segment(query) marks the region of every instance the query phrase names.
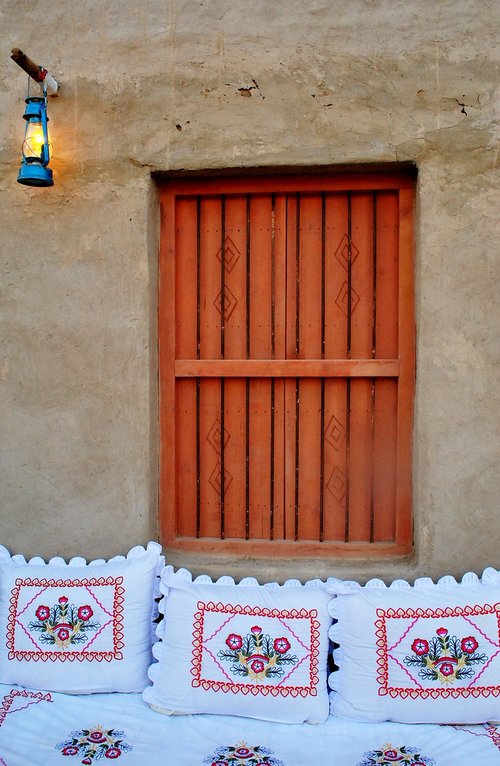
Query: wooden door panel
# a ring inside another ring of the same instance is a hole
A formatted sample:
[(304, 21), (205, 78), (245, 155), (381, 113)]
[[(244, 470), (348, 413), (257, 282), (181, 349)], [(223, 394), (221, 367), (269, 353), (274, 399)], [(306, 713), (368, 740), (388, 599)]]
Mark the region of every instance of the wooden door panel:
[(411, 548), (411, 435), (414, 365), (412, 255), (413, 180), (403, 176), (361, 176), (317, 178), (316, 189), (310, 177), (264, 178), (169, 182), (162, 190), (163, 222), (160, 261), (160, 359), (162, 455), (161, 490), (162, 529), (167, 547), (265, 555), (319, 555), (326, 551), (370, 555), (405, 552)]

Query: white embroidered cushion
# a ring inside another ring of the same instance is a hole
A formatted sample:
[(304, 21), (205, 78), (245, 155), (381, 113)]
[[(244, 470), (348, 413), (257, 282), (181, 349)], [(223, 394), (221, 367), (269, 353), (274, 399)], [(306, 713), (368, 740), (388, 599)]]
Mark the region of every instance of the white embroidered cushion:
[(74, 558), (68, 564), (61, 558), (54, 558), (48, 564), (38, 557), (27, 563), (22, 555), (11, 557), (4, 547), (0, 545), (0, 641), (3, 648), (0, 652), (0, 682), (44, 690), (74, 693), (109, 692), (113, 691), (134, 692), (142, 691), (148, 682), (147, 669), (151, 661), (152, 621), (158, 612), (154, 598), (158, 593), (159, 573), (164, 561), (159, 543), (150, 542), (146, 549), (141, 546), (133, 547), (126, 557), (118, 556), (108, 561), (98, 560), (87, 564), (83, 558)]
[(161, 589), (165, 597), (159, 606), (165, 617), (157, 632), (160, 639), (152, 651), (158, 661), (148, 671), (154, 685), (144, 691), (143, 698), (154, 708), (162, 712), (231, 714), (282, 722), (324, 722), (328, 715), (327, 666), (329, 617), (328, 604), (331, 598), (324, 585), (318, 581), (302, 585), (297, 581), (289, 581), (283, 586), (272, 584), (261, 586), (252, 578), (246, 578), (236, 586), (231, 578), (224, 577), (214, 583), (205, 575), (193, 581), (186, 570), (175, 571), (167, 566), (162, 575)]
[(472, 573), (465, 575), (460, 585), (451, 577), (443, 577), (436, 585), (428, 578), (418, 579), (413, 587), (403, 581), (396, 581), (388, 588), (379, 580), (370, 581), (366, 586), (333, 580), (329, 581), (338, 597), (331, 602), (331, 614), (337, 621), (330, 630), (330, 637), (339, 647), (334, 649), (334, 658), (339, 669), (329, 675), (332, 714), (362, 720), (378, 721), (389, 720), (411, 723), (481, 723), (500, 718), (500, 573), (493, 569), (486, 569), (481, 580)]

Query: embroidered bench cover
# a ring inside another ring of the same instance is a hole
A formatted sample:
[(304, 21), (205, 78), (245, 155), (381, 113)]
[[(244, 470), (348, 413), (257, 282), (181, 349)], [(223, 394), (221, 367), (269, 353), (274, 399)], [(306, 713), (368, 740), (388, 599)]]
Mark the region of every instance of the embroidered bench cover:
[(500, 728), (493, 725), (463, 726), (356, 722), (331, 716), (321, 725), (273, 723), (234, 716), (197, 715), (167, 716), (152, 711), (139, 694), (99, 694), (74, 696), (0, 684), (0, 766), (81, 766), (118, 761), (121, 766), (282, 766), (390, 766), (394, 764), (409, 766), (494, 766), (500, 763)]

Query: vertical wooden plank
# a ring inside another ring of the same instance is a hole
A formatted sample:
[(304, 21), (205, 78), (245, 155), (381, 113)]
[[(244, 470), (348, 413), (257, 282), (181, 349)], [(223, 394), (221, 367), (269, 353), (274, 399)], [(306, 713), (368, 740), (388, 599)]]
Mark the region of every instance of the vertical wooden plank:
[[(278, 359), (286, 359), (286, 206), (286, 195), (275, 195), (273, 203), (274, 215), (272, 258), (274, 277), (273, 281), (274, 289), (274, 357)], [(273, 491), (273, 510), (272, 539), (281, 540), (285, 538), (285, 383), (283, 379), (275, 379), (274, 384), (274, 397), (273, 401), (274, 411), (273, 421), (274, 437), (273, 468), (274, 472)]]
[(249, 510), (249, 539), (270, 539), (270, 479), (271, 457), (271, 380), (253, 379), (250, 381), (249, 398), (249, 486), (248, 490)]
[[(351, 203), (351, 294), (350, 303), (351, 315), (350, 344), (351, 358), (372, 358), (373, 330), (373, 198), (371, 194), (352, 194)], [(349, 494), (349, 541), (369, 541), (371, 532), (372, 484), (372, 381), (368, 379), (352, 379), (350, 385), (350, 411), (349, 474), (350, 479)]]
[(287, 358), (287, 332), (286, 319), (288, 310), (286, 288), (287, 262), (287, 199), (285, 195), (274, 195), (274, 234), (272, 251), (274, 275), (274, 358), (283, 359)]
[[(347, 433), (347, 385), (345, 380), (337, 379), (326, 379), (324, 389), (324, 439), (323, 540), (328, 541), (335, 540), (344, 541), (346, 534)], [(347, 318), (345, 294), (347, 285), (348, 229), (348, 202), (346, 194), (328, 194), (325, 201), (325, 324), (324, 331), (325, 347), (324, 351), (326, 359), (347, 358)]]
[(398, 380), (385, 379), (381, 378), (375, 381), (374, 399), (375, 403), (373, 435), (373, 504), (374, 508), (372, 542), (386, 542), (395, 541), (396, 507), (396, 496), (397, 434)]
[(377, 244), (376, 291), (375, 295), (376, 301), (375, 354), (376, 358), (397, 358), (399, 354), (398, 348), (399, 300), (399, 225), (398, 221), (399, 209), (398, 192), (378, 192), (377, 197), (376, 209), (377, 223)]
[[(298, 381), (291, 379), (284, 379), (284, 410), (285, 414), (284, 441), (284, 538), (292, 541), (296, 539), (296, 517), (298, 502), (298, 478), (298, 438), (297, 409)], [(298, 351), (297, 303), (298, 234), (299, 204), (297, 195), (289, 194), (286, 199), (286, 279), (285, 283), (286, 297), (286, 320), (285, 347), (286, 359), (297, 359)]]
[[(397, 192), (377, 193), (376, 210), (377, 229), (376, 236), (376, 249), (377, 257), (375, 283), (376, 316), (375, 339), (375, 355), (379, 358), (398, 358), (398, 332), (399, 228), (399, 204)], [(373, 542), (394, 541), (396, 532), (396, 502), (397, 432), (398, 381), (379, 379), (375, 384), (375, 410), (373, 436), (373, 473), (374, 477), (373, 526)]]
[(274, 395), (272, 405), (274, 409), (273, 423), (274, 435), (273, 467), (274, 471), (273, 484), (273, 499), (272, 540), (285, 540), (285, 424), (286, 420), (285, 403), (285, 381), (281, 379), (274, 379)]
[[(299, 295), (299, 358), (321, 358), (322, 352), (322, 221), (322, 199), (319, 195), (302, 195), (300, 205), (299, 268), (299, 280), (302, 288)], [(300, 381), (299, 418), (299, 443), (300, 447), (298, 471), (299, 502), (298, 515), (298, 536), (300, 540), (320, 540), (320, 498), (321, 440), (321, 381), (313, 378), (305, 378)]]
[(360, 358), (372, 358), (373, 327), (373, 195), (360, 193), (351, 195), (351, 234), (352, 240), (351, 271), (351, 358), (355, 359)]
[(181, 198), (176, 201), (175, 215), (176, 219), (175, 262), (176, 266), (175, 277), (175, 314), (176, 348), (175, 355), (177, 359), (195, 359), (197, 351), (197, 198)]
[(327, 196), (325, 216), (326, 258), (325, 271), (326, 287), (325, 316), (325, 357), (333, 359), (344, 359), (348, 357), (347, 338), (347, 278), (349, 251), (349, 241), (348, 237), (349, 227), (348, 219), (350, 205), (347, 194), (333, 194)]
[(398, 515), (396, 523), (396, 542), (409, 547), (413, 539), (413, 528), (411, 515), (412, 499), (412, 446), (413, 424), (413, 403), (415, 372), (415, 345), (413, 273), (414, 275), (413, 248), (414, 235), (413, 231), (414, 195), (413, 189), (401, 189), (399, 199), (399, 251), (400, 255), (399, 302), (399, 348), (400, 372), (398, 390), (398, 424), (397, 501)]
[(322, 355), (322, 328), (321, 323), (322, 289), (322, 199), (319, 195), (302, 195), (300, 205), (300, 233), (299, 246), (300, 250), (299, 269), (299, 280), (301, 287), (299, 298), (299, 351), (298, 358), (320, 359)]
[[(251, 300), (249, 309), (250, 337), (250, 358), (259, 359), (272, 358), (272, 282), (272, 195), (253, 195), (250, 202), (250, 222), (249, 273)], [(272, 506), (271, 477), (272, 468), (271, 463), (272, 445), (271, 441), (274, 436), (271, 430), (271, 381), (254, 379), (250, 381), (249, 412), (250, 445), (249, 464), (249, 533), (251, 538), (269, 539), (271, 531), (271, 510)]]
[(200, 305), (199, 309), (200, 335), (200, 359), (212, 359), (221, 358), (221, 312), (222, 308), (220, 255), (221, 241), (221, 226), (222, 206), (220, 198), (207, 197), (201, 199), (200, 214), (200, 263), (199, 268), (200, 288)]
[(272, 358), (272, 259), (272, 200), (270, 195), (254, 195), (250, 202), (250, 255), (249, 274), (251, 298), (249, 322), (250, 326), (250, 349), (249, 358), (256, 359)]
[(328, 541), (345, 541), (347, 528), (346, 517), (347, 455), (347, 386), (345, 380), (337, 379), (326, 379), (324, 390), (324, 468), (323, 491), (323, 540)]
[(351, 406), (350, 431), (349, 475), (350, 479), (349, 500), (349, 541), (365, 541), (369, 542), (371, 533), (372, 468), (371, 462), (372, 454), (372, 380), (352, 379), (350, 386), (350, 402)]
[[(247, 317), (246, 304), (247, 292), (246, 277), (247, 273), (246, 250), (246, 221), (247, 202), (244, 196), (227, 197), (225, 204), (225, 239), (224, 246), (225, 282), (227, 291), (225, 337), (225, 359), (240, 359), (246, 357), (246, 323)], [(226, 479), (226, 490), (224, 498), (224, 529), (225, 539), (232, 538), (246, 539), (246, 456), (245, 452), (246, 434), (246, 385), (244, 379), (225, 379), (224, 384), (224, 424), (227, 435), (227, 447), (224, 451), (224, 467)]]
[(247, 295), (246, 272), (247, 265), (246, 254), (247, 201), (245, 196), (230, 196), (225, 199), (225, 222), (224, 261), (226, 294), (225, 307), (226, 311), (225, 334), (225, 350), (224, 359), (243, 359), (246, 355), (246, 330), (247, 314), (246, 309)]
[(222, 433), (222, 423), (220, 407), (220, 381), (216, 379), (202, 379), (200, 383), (199, 427), (199, 448), (200, 452), (199, 481), (200, 512), (198, 533), (200, 537), (210, 537), (220, 539), (221, 535), (221, 510), (222, 472), (221, 453), (224, 439), (224, 445), (227, 440), (227, 432)]
[(176, 500), (175, 409), (175, 378), (174, 374), (175, 352), (175, 325), (172, 319), (175, 315), (175, 197), (173, 193), (162, 194), (160, 213), (161, 234), (159, 256), (159, 286), (158, 315), (159, 334), (158, 343), (159, 360), (160, 464), (160, 531), (163, 539), (168, 542), (174, 541), (177, 533), (176, 524)]
[[(204, 379), (200, 383), (199, 432), (200, 470), (200, 510), (199, 533), (201, 537), (221, 538), (221, 514), (222, 472), (221, 453), (227, 436), (222, 434), (221, 401), (221, 382), (216, 379)], [(220, 198), (202, 198), (200, 209), (200, 262), (199, 266), (200, 292), (199, 322), (200, 326), (200, 359), (221, 358), (221, 314), (224, 302), (221, 293), (221, 270), (220, 257), (222, 217), (222, 204)]]
[(305, 378), (300, 381), (298, 418), (299, 416), (299, 450), (298, 473), (298, 539), (303, 540), (320, 540), (320, 474), (321, 462), (320, 458), (321, 442), (321, 389), (319, 379)]
[[(197, 244), (198, 234), (197, 198), (177, 198), (175, 212), (176, 223), (175, 258), (175, 298), (176, 358), (195, 359), (197, 354)], [(176, 382), (176, 475), (177, 535), (181, 537), (196, 537), (197, 529), (197, 490), (196, 431), (197, 423), (194, 414), (196, 410), (196, 382), (192, 380), (181, 380)]]
[(197, 537), (197, 433), (196, 406), (196, 380), (177, 380), (176, 387), (176, 437), (175, 441), (176, 467), (175, 473), (176, 475), (177, 537)]

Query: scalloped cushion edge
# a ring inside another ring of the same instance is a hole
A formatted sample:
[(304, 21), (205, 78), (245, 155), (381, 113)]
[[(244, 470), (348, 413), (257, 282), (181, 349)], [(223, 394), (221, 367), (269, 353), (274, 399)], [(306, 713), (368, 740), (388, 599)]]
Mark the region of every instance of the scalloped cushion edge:
[(362, 592), (366, 589), (384, 589), (397, 590), (434, 588), (454, 586), (458, 587), (467, 586), (473, 586), (481, 583), (491, 585), (500, 584), (500, 571), (492, 567), (487, 567), (480, 578), (475, 572), (466, 572), (459, 582), (451, 575), (445, 575), (435, 582), (429, 577), (420, 577), (415, 580), (413, 585), (405, 579), (394, 579), (388, 586), (382, 579), (376, 578), (370, 579), (364, 586), (354, 580), (342, 580), (330, 577), (326, 582), (331, 593), (336, 596), (348, 595)]
[(68, 562), (62, 557), (58, 556), (51, 558), (48, 562), (38, 556), (33, 557), (27, 561), (23, 554), (17, 554), (11, 555), (5, 546), (0, 545), (0, 560), (9, 560), (17, 565), (30, 565), (63, 566), (69, 567), (80, 566), (97, 566), (114, 562), (120, 562), (137, 558), (147, 552), (156, 551), (159, 557), (158, 575), (164, 567), (164, 558), (161, 554), (162, 546), (157, 542), (153, 541), (149, 541), (146, 546), (138, 545), (132, 547), (126, 555), (116, 555), (107, 560), (103, 559), (97, 559), (87, 562), (85, 558), (81, 557), (72, 557)]

